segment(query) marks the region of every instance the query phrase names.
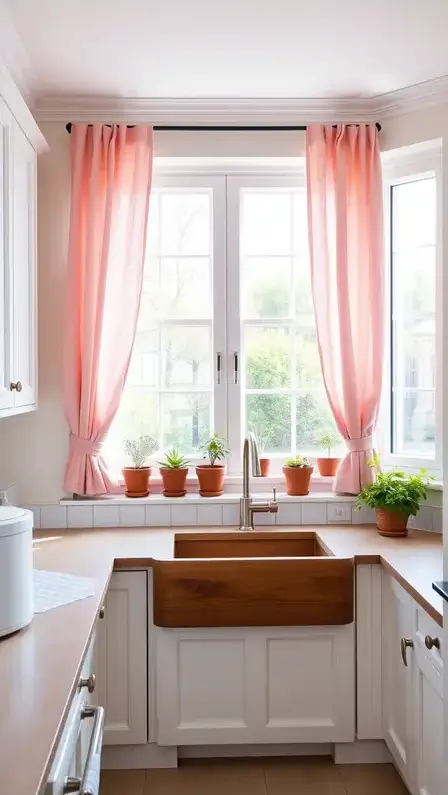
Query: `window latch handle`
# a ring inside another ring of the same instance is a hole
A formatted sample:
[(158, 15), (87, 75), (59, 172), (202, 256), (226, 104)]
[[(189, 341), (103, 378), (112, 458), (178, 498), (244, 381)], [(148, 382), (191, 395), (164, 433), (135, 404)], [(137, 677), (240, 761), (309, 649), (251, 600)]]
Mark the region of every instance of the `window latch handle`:
[(221, 352), (217, 352), (216, 357), (217, 378), (217, 384), (221, 386), (221, 368), (222, 356)]
[(236, 385), (238, 384), (239, 368), (239, 358), (238, 353), (236, 350), (233, 355), (234, 355), (234, 384)]

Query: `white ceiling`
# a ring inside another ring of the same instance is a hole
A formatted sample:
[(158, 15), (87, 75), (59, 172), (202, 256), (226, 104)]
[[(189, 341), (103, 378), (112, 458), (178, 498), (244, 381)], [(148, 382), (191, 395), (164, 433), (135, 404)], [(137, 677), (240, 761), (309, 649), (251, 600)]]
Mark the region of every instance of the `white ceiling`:
[(34, 88), (41, 95), (58, 94), (165, 98), (242, 97), (265, 98), (369, 97), (448, 75), (448, 0), (292, 0), (0, 0), (4, 3), (31, 65)]

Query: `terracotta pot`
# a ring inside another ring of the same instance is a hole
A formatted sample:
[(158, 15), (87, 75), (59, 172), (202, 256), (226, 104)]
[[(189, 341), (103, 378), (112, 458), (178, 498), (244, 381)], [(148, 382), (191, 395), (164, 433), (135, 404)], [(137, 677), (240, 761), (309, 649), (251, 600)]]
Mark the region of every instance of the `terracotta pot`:
[(318, 457), (317, 462), (319, 474), (324, 477), (331, 477), (335, 476), (341, 462), (341, 458), (337, 458), (327, 457), (322, 458)]
[(149, 492), (149, 482), (152, 470), (151, 467), (143, 467), (139, 468), (131, 467), (126, 467), (122, 469), (126, 488), (125, 492), (126, 496), (135, 498), (148, 496)]
[(306, 496), (309, 492), (310, 482), (313, 471), (313, 467), (290, 467), (285, 465), (281, 468), (285, 477), (286, 491), (289, 496)]
[(381, 536), (392, 537), (405, 537), (408, 533), (407, 526), (409, 515), (399, 511), (390, 511), (386, 509), (376, 509), (377, 531)]
[(196, 467), (196, 471), (199, 482), (199, 492), (201, 496), (206, 497), (222, 496), (224, 488), (225, 465), (207, 465), (199, 465)]
[(188, 467), (178, 468), (172, 468), (160, 467), (160, 472), (163, 483), (163, 494), (167, 497), (183, 497), (186, 493), (186, 480), (188, 472)]
[(269, 458), (260, 458), (259, 461), (260, 465), (261, 475), (262, 477), (266, 477), (269, 475), (271, 462)]

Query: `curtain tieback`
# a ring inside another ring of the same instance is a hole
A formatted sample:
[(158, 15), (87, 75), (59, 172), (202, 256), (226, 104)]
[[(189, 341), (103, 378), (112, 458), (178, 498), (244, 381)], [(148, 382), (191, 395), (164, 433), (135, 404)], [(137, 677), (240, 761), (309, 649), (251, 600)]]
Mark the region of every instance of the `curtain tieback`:
[(92, 440), (81, 437), (74, 434), (70, 434), (70, 445), (71, 451), (83, 455), (95, 456), (99, 455), (103, 446), (102, 442), (96, 440)]
[(373, 446), (373, 439), (372, 435), (357, 439), (346, 439), (346, 444), (349, 452), (363, 452), (367, 451), (372, 450)]

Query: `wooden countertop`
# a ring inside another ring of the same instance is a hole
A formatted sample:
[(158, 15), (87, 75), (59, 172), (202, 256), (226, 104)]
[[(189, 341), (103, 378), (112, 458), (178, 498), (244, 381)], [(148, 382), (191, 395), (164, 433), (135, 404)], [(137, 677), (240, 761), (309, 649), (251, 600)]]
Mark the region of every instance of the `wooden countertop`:
[[(37, 615), (30, 626), (13, 636), (0, 640), (0, 791), (6, 795), (41, 795), (72, 696), (76, 689), (82, 663), (113, 568), (148, 567), (154, 559), (169, 559), (173, 557), (174, 535), (183, 532), (181, 528), (116, 528), (110, 529), (43, 531), (36, 532), (34, 547), (35, 567), (92, 577), (95, 582), (95, 596)], [(339, 525), (302, 528), (306, 530), (315, 529), (319, 540), (336, 556), (354, 556), (356, 563), (382, 563), (441, 626), (444, 600), (431, 589), (433, 580), (443, 580), (442, 551), (442, 535), (411, 530), (408, 539), (393, 540), (380, 537), (370, 525)], [(198, 532), (210, 532), (209, 528), (198, 528)], [(299, 533), (301, 526), (289, 530)], [(192, 533), (192, 527), (183, 531)], [(221, 533), (225, 528), (216, 528)]]

